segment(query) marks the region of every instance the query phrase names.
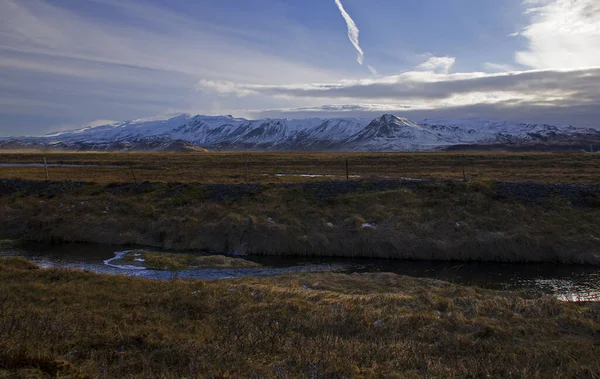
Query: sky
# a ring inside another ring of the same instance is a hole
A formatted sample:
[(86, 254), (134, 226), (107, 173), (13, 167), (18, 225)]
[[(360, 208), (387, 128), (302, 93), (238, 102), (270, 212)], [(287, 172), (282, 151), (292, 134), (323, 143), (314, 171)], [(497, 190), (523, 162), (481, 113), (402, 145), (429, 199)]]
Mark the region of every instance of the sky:
[(33, 135), (138, 118), (163, 117), (184, 113), (258, 118), (267, 117), (376, 117), (388, 112), (406, 118), (483, 118), (600, 128), (600, 1), (591, 0), (216, 0), (0, 0), (0, 136)]

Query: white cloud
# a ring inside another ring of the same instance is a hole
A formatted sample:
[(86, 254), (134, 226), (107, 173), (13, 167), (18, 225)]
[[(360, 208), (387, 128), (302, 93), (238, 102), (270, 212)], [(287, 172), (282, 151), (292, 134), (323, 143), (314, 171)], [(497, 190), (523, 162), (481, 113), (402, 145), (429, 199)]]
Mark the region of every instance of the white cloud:
[(528, 40), (528, 50), (517, 52), (516, 57), (517, 62), (526, 66), (539, 69), (550, 68), (576, 68), (600, 66), (600, 2), (596, 0), (525, 0), (526, 12), (532, 18), (531, 23), (518, 34)]
[(221, 81), (201, 79), (197, 84), (196, 89), (199, 91), (207, 92), (211, 92), (215, 93), (219, 95), (228, 95), (245, 96), (257, 93), (252, 89), (253, 85), (241, 86), (236, 84), (230, 81)]
[(519, 70), (515, 67), (515, 66), (507, 64), (500, 64), (491, 62), (487, 62), (483, 64), (485, 65), (484, 66), (487, 71), (494, 72), (514, 72)]
[[(0, 48), (14, 53), (41, 54), (46, 57), (58, 57), (72, 59), (71, 65), (83, 61), (101, 63), (109, 65), (170, 72), (199, 77), (219, 77), (228, 76), (230, 80), (273, 80), (300, 77), (313, 80), (315, 76), (326, 77), (326, 73), (322, 70), (261, 50), (259, 46), (247, 41), (247, 37), (229, 37), (230, 33), (200, 22), (196, 22), (191, 18), (165, 10), (161, 18), (151, 6), (125, 0), (117, 10), (124, 17), (144, 17), (147, 21), (154, 20), (154, 27), (150, 30), (130, 24), (113, 24), (109, 21), (92, 19), (39, 0), (1, 0), (0, 7)], [(245, 59), (231, 59), (234, 54)], [(279, 67), (276, 71), (269, 69), (271, 65)], [(38, 59), (29, 59), (34, 63), (39, 63)], [(109, 0), (102, 0), (102, 2), (113, 3)], [(107, 71), (106, 76), (113, 75)]]
[(367, 67), (372, 75), (378, 75), (378, 71), (372, 66), (371, 65), (367, 65)]
[[(15, 115), (15, 120), (34, 114), (38, 130), (64, 124), (76, 126), (90, 120), (107, 118), (121, 120), (157, 114), (169, 109), (193, 112), (245, 115), (260, 109), (273, 109), (272, 114), (313, 114), (399, 111), (460, 112), (486, 117), (484, 111), (518, 118), (519, 114), (531, 116), (533, 111), (576, 120), (586, 118), (595, 123), (594, 110), (600, 102), (600, 71), (586, 66), (600, 67), (600, 3), (596, 0), (528, 0), (524, 2), (532, 24), (513, 35), (529, 42), (528, 48), (518, 52), (515, 66), (500, 62), (470, 62), (471, 66), (480, 65), (484, 72), (451, 73), (456, 69), (454, 57), (425, 55), (416, 69), (397, 75), (381, 76), (373, 66), (367, 64), (359, 40), (359, 29), (339, 0), (334, 0), (347, 25), (349, 38), (358, 53), (358, 62), (366, 66), (361, 79), (340, 56), (339, 51), (349, 46), (341, 45), (324, 30), (313, 31), (275, 14), (260, 28), (237, 22), (219, 22), (170, 11), (141, 0), (86, 0), (103, 9), (99, 14), (79, 13), (65, 5), (67, 1), (45, 0), (0, 0), (0, 123), (0, 135), (16, 124), (5, 122), (7, 115)], [(379, 63), (388, 70), (394, 62), (386, 62), (378, 55)]]
[(99, 119), (98, 120), (94, 120), (88, 123), (87, 122), (87, 126), (93, 127), (107, 125), (113, 124), (118, 122), (120, 121), (115, 120)]
[(456, 57), (447, 57), (449, 56), (442, 57), (432, 56), (425, 62), (416, 67), (418, 70), (422, 70), (436, 72), (440, 72), (446, 74), (450, 71), (456, 60)]
[(356, 49), (358, 53), (357, 61), (361, 66), (364, 61), (364, 53), (359, 43), (359, 30), (356, 24), (351, 17), (347, 12), (344, 7), (340, 0), (334, 0), (339, 9), (342, 16), (346, 22), (348, 30), (348, 37), (351, 42)]
[(600, 100), (600, 94), (597, 89), (600, 84), (600, 67), (580, 70), (538, 70), (491, 73), (480, 72), (447, 74), (441, 73), (412, 71), (398, 75), (356, 80), (346, 80), (337, 82), (285, 85), (248, 85), (228, 83), (199, 83), (199, 87), (209, 91), (217, 89), (222, 93), (231, 94), (257, 95), (273, 97), (284, 97), (288, 99), (317, 99), (330, 104), (334, 101), (344, 100), (349, 103), (359, 100), (361, 104), (376, 104), (383, 109), (400, 104), (413, 110), (438, 109), (462, 107), (477, 105), (501, 105), (505, 107), (529, 104), (534, 107), (553, 107), (557, 108), (588, 104), (595, 106)]
[[(259, 28), (248, 27), (237, 22), (227, 23), (208, 21), (136, 0), (89, 0), (100, 12), (77, 12), (81, 7), (67, 7), (66, 1), (42, 0), (0, 0), (0, 98), (9, 100), (0, 101), (0, 135), (13, 134), (13, 129), (26, 123), (16, 120), (26, 114), (31, 120), (31, 131), (46, 131), (63, 124), (76, 125), (95, 119), (128, 119), (156, 114), (166, 109), (183, 109), (209, 113), (215, 98), (194, 91), (200, 77), (212, 81), (238, 81), (284, 83), (291, 77), (301, 81), (325, 80), (329, 78), (342, 79), (345, 75), (345, 67), (320, 67), (311, 62), (315, 56), (322, 58), (324, 54), (314, 47), (317, 34), (276, 14), (269, 14), (269, 24)], [(239, 106), (242, 102), (232, 98), (222, 104), (222, 109)], [(328, 54), (339, 55), (336, 46), (328, 46)], [(258, 106), (259, 101), (247, 99), (248, 106)], [(275, 106), (278, 102), (268, 100), (268, 106)], [(290, 41), (294, 41), (293, 49), (289, 48)]]

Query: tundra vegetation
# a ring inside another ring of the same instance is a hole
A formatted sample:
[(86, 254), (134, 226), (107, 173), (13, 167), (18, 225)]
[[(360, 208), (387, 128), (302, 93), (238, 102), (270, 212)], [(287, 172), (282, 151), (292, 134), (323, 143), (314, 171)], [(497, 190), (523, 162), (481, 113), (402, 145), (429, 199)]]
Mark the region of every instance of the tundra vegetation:
[(115, 378), (120, 377), (143, 378), (323, 377), (408, 378), (439, 377), (457, 378), (474, 377), (553, 377), (594, 378), (599, 376), (600, 303), (562, 303), (552, 298), (524, 292), (499, 292), (389, 274), (298, 274), (276, 277), (210, 281), (177, 280), (158, 281), (64, 270), (43, 270), (20, 258), (0, 258), (0, 378)]
[(451, 180), (463, 180), (463, 170), (468, 179), (481, 178), (507, 182), (544, 182), (597, 183), (600, 176), (600, 154), (584, 153), (263, 153), (63, 153), (50, 152), (46, 153), (0, 153), (0, 174), (0, 178), (17, 178), (33, 180), (46, 180), (44, 167), (8, 167), (1, 164), (25, 163), (42, 165), (45, 156), (49, 165), (87, 165), (83, 166), (49, 167), (50, 180), (65, 181), (63, 180), (108, 183), (137, 181), (163, 182), (246, 183), (246, 162), (248, 162), (248, 182), (262, 184), (307, 181), (346, 180), (346, 160), (348, 160), (349, 174), (356, 179), (396, 179), (402, 177), (422, 179)]
[(160, 270), (187, 270), (205, 268), (219, 269), (236, 268), (252, 268), (261, 267), (257, 263), (244, 259), (228, 257), (221, 255), (207, 255), (185, 254), (170, 253), (157, 251), (151, 251), (143, 249), (137, 249), (128, 251), (122, 253), (119, 258), (111, 261), (111, 264), (120, 265), (139, 266), (147, 269)]
[[(232, 253), (516, 262), (600, 263), (600, 204), (596, 182), (600, 171), (597, 155), (589, 154), (186, 154), (63, 154), (47, 154), (49, 163), (96, 166), (50, 167), (51, 182), (45, 182), (44, 167), (0, 167), (0, 246), (11, 246), (16, 239), (63, 242), (90, 242), (145, 245), (165, 249)], [(38, 378), (135, 377), (143, 378), (324, 377), (408, 378), (439, 377), (565, 377), (600, 377), (600, 303), (562, 303), (555, 299), (528, 292), (500, 292), (390, 274), (358, 274), (316, 273), (214, 281), (183, 280), (159, 281), (65, 270), (44, 270), (21, 258), (0, 258), (0, 377)], [(254, 264), (234, 258), (171, 254), (134, 250), (122, 257), (122, 263), (143, 263), (157, 269), (183, 269), (191, 267), (240, 267)], [(0, 155), (5, 163), (38, 163), (42, 154)], [(345, 182), (344, 159), (360, 180)], [(245, 184), (244, 161), (249, 160), (249, 186)], [(302, 174), (326, 174), (334, 177), (307, 177)], [(393, 181), (402, 177), (428, 179)], [(546, 182), (528, 185), (519, 181)], [(571, 182), (558, 187), (553, 182)]]
[(291, 185), (223, 185), (152, 183), (107, 184), (0, 180), (0, 235), (10, 238), (41, 241), (134, 244), (170, 250), (191, 250), (225, 253), (239, 252), (256, 255), (326, 256), (440, 260), (517, 262), (600, 263), (600, 202), (597, 188), (564, 186), (562, 192), (554, 192), (555, 186), (532, 187), (515, 184), (508, 185), (478, 178), (468, 182), (328, 182)]

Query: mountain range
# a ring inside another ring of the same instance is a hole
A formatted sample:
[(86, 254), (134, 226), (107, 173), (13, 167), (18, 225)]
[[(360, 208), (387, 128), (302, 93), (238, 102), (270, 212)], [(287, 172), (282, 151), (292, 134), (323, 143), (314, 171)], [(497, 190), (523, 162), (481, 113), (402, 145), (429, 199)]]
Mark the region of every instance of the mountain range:
[(0, 150), (18, 149), (92, 151), (197, 151), (214, 150), (218, 151), (243, 150), (268, 151), (423, 151), (468, 150), (574, 151), (594, 149), (593, 144), (600, 144), (600, 131), (589, 128), (581, 128), (565, 125), (519, 123), (481, 119), (432, 119), (410, 120), (389, 114), (374, 119), (350, 118), (265, 119), (251, 120), (229, 116), (208, 116), (185, 114), (166, 119), (141, 119), (49, 134), (37, 137), (12, 137), (0, 139)]

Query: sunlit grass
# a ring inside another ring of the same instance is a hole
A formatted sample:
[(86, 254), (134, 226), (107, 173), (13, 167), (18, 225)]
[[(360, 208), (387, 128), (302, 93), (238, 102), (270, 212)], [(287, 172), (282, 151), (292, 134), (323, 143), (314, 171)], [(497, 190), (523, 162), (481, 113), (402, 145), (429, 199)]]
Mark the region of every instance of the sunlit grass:
[(2, 259), (0, 265), (0, 377), (134, 377), (138, 378), (225, 377), (396, 377), (400, 378), (447, 377), (595, 377), (600, 375), (598, 339), (600, 308), (599, 304), (566, 304), (552, 298), (523, 293), (499, 292), (389, 274), (300, 274), (277, 277), (211, 281), (158, 281), (57, 270), (40, 270), (22, 259)]
[(178, 254), (146, 250), (142, 249), (138, 249), (128, 251), (123, 253), (120, 259), (113, 260), (110, 264), (119, 265), (129, 265), (143, 267), (147, 269), (162, 270), (185, 270), (205, 268), (217, 269), (238, 268), (252, 268), (261, 267), (257, 263), (244, 259), (228, 257), (221, 255), (200, 255), (188, 253), (182, 253)]
[[(600, 155), (580, 153), (184, 153), (1, 153), (0, 163), (42, 163), (45, 156), (51, 164), (73, 164), (96, 165), (83, 167), (49, 167), (50, 180), (90, 181), (102, 183), (144, 181), (163, 182), (246, 183), (246, 162), (248, 162), (248, 180), (253, 183), (282, 183), (330, 180), (346, 180), (345, 162), (348, 158), (351, 177), (363, 179), (384, 178), (395, 179), (403, 178), (424, 179), (463, 179), (463, 170), (468, 179), (482, 177), (502, 181), (597, 183), (600, 176)], [(0, 167), (0, 178), (21, 178), (35, 180), (45, 180), (44, 167)], [(299, 175), (330, 175), (326, 176), (303, 176)]]

